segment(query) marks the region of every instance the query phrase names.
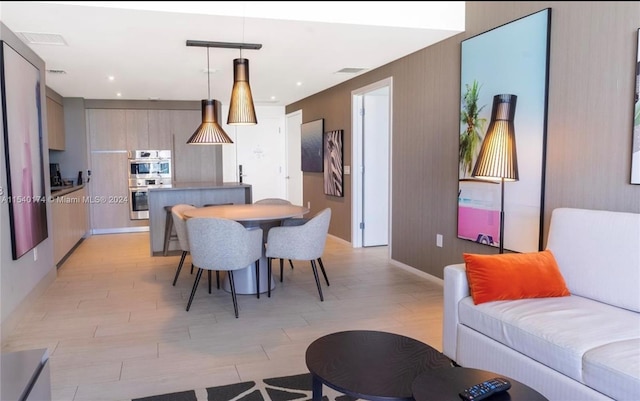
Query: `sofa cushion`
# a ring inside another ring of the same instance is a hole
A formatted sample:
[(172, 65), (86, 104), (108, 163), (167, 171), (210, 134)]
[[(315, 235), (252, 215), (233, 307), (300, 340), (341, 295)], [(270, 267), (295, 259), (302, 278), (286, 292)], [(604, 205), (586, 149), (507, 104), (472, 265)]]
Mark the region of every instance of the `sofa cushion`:
[(559, 208), (553, 210), (546, 248), (552, 251), (567, 285), (571, 293), (635, 311), (640, 313), (640, 238), (640, 214), (594, 210)]
[(459, 314), (461, 323), (578, 381), (583, 382), (582, 358), (587, 351), (614, 342), (640, 338), (640, 314), (585, 298), (572, 295), (567, 297), (527, 299), (511, 301), (499, 301), (475, 305), (470, 296), (459, 302)]
[(586, 352), (583, 359), (583, 376), (585, 384), (618, 400), (640, 400), (640, 338), (630, 340), (613, 342), (593, 349)]
[(513, 300), (517, 299), (564, 296), (570, 295), (551, 251), (546, 250), (541, 252), (489, 255), (463, 254), (466, 265), (466, 270), (471, 294), (475, 304), (498, 300)]

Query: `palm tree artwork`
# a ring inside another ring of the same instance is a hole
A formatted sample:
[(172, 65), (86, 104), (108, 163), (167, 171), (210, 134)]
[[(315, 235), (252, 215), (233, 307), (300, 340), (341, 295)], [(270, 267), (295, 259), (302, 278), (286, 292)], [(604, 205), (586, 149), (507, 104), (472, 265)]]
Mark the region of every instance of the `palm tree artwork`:
[(459, 170), (461, 179), (470, 176), (476, 158), (483, 139), (483, 134), (487, 119), (479, 116), (485, 106), (478, 107), (478, 99), (481, 86), (475, 79), (472, 84), (465, 84), (466, 91), (463, 96), (462, 107), (460, 118), (462, 124), (466, 124), (466, 128), (460, 133), (459, 150)]

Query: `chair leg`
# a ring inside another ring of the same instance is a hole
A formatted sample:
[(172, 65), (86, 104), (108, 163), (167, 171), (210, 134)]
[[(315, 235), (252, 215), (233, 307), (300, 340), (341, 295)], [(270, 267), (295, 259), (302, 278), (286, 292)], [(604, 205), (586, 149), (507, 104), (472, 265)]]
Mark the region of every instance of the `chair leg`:
[(320, 300), (323, 301), (323, 295), (317, 269), (316, 264), (314, 260), (312, 260), (310, 261), (312, 268), (313, 272), (317, 286), (320, 297)]
[(238, 311), (237, 300), (234, 281), (233, 273), (230, 269), (230, 271), (228, 271), (232, 296), (233, 304), (234, 305), (235, 317), (238, 318)]
[(267, 270), (267, 282), (269, 283), (268, 288), (268, 297), (270, 297), (271, 293), (270, 282), (271, 284), (272, 270), (272, 258), (268, 257), (270, 258), (267, 258), (268, 269)]
[(259, 275), (260, 277), (259, 270), (259, 258), (255, 263), (255, 267), (256, 285), (256, 291), (257, 297), (259, 300), (260, 296), (260, 280)]
[(193, 262), (191, 265), (191, 274), (193, 274), (194, 268)]
[(325, 279), (327, 286), (330, 286), (328, 278), (324, 267), (321, 258), (318, 258), (318, 262)]
[(291, 259), (288, 259), (291, 269), (294, 269), (294, 266)]
[(182, 251), (182, 253), (180, 261), (174, 278), (173, 285), (174, 286), (175, 286), (184, 261), (187, 254), (187, 252), (186, 251)]
[(283, 259), (280, 259), (280, 282), (283, 282)]
[(211, 284), (212, 280), (212, 271), (210, 270), (208, 270), (208, 291), (210, 295), (212, 292)]
[(187, 311), (189, 311), (192, 302), (200, 280), (202, 275), (203, 269), (199, 268), (195, 279), (194, 284), (186, 310)]
[(216, 280), (217, 288), (219, 291), (220, 287), (220, 272), (218, 271), (216, 271)]

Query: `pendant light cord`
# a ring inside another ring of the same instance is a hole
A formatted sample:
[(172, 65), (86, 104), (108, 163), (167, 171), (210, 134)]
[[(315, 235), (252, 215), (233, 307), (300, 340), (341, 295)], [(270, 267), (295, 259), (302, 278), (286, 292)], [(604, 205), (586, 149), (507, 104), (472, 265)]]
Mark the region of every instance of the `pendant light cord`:
[(208, 45), (207, 48), (207, 68), (208, 86), (208, 100), (211, 99), (210, 92), (210, 68), (209, 59), (210, 61), (209, 55), (209, 51), (210, 47)]

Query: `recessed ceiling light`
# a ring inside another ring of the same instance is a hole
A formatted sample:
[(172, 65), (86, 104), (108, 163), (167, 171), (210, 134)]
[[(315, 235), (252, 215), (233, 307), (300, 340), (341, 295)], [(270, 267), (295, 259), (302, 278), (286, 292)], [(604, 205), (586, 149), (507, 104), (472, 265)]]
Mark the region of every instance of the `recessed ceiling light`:
[(110, 81), (114, 81), (115, 79), (115, 77), (113, 76), (108, 76), (108, 80)]
[(297, 86), (301, 86), (302, 84), (302, 82), (297, 82), (296, 84)]
[(117, 97), (121, 97), (122, 95), (119, 91), (116, 95)]
[(271, 96), (271, 100), (276, 100), (276, 96)]
[(206, 73), (213, 74), (218, 72), (220, 70), (209, 68), (211, 69), (202, 69), (202, 73)]

